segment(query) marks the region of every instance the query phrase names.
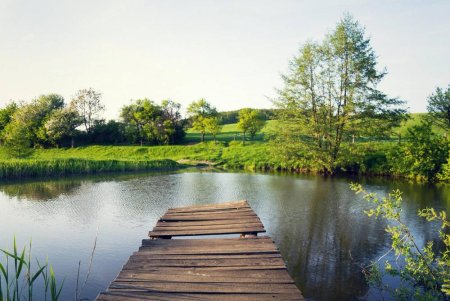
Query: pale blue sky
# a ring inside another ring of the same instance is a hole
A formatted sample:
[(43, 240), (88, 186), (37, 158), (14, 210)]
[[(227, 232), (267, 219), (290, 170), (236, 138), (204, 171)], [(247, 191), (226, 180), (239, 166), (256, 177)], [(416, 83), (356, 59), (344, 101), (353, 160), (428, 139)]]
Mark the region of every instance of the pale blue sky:
[(319, 40), (332, 29), (345, 12), (349, 12), (364, 25), (379, 59), (380, 67), (386, 67), (389, 73), (380, 87), (391, 96), (407, 99), (411, 112), (426, 111), (426, 97), (437, 87), (450, 85), (450, 1), (327, 1), (239, 0), (158, 0), (84, 1), (42, 0), (38, 1), (0, 0), (0, 106), (11, 99), (27, 101), (43, 93), (60, 93), (69, 101), (78, 89), (91, 87), (103, 93), (103, 100), (107, 107), (106, 118), (117, 118), (119, 109), (131, 99), (147, 97), (156, 101), (169, 97), (185, 105), (203, 96), (220, 110), (230, 110), (245, 107), (271, 108), (270, 98), (276, 95), (275, 88), (283, 86), (279, 75), (285, 72), (290, 58), (295, 55), (300, 45), (309, 39)]

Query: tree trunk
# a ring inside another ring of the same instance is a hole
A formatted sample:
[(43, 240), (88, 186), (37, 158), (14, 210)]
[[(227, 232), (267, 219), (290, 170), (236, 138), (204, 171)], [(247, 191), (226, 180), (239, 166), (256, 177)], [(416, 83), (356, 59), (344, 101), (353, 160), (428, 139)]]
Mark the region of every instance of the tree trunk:
[(205, 134), (203, 131), (201, 138), (201, 141), (203, 144), (204, 140)]
[(74, 138), (72, 135), (71, 140), (71, 148), (74, 148), (75, 142), (74, 143)]

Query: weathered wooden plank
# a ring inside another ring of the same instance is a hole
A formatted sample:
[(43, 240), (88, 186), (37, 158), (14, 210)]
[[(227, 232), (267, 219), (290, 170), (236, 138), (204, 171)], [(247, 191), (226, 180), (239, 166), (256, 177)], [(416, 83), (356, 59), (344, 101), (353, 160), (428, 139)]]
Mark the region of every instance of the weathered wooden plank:
[(241, 245), (239, 246), (260, 245), (269, 245), (274, 246), (273, 242), (270, 237), (266, 236), (257, 236), (259, 237), (245, 238), (246, 239), (238, 238), (213, 238), (191, 239), (180, 239), (166, 240), (162, 240), (142, 239), (142, 246), (164, 246), (168, 247), (179, 246), (227, 246), (233, 245), (234, 246)]
[(210, 210), (236, 208), (250, 208), (250, 207), (247, 201), (243, 200), (242, 201), (226, 202), (213, 204), (193, 205), (194, 206), (180, 207), (170, 208), (166, 211), (184, 212), (197, 211), (206, 210)]
[(257, 283), (193, 283), (161, 282), (133, 281), (113, 281), (109, 287), (109, 291), (120, 290), (127, 290), (144, 291), (153, 292), (151, 291), (166, 292), (193, 293), (247, 293), (245, 294), (254, 293), (292, 293), (299, 292), (295, 285), (291, 284), (275, 283), (263, 283), (265, 284)]
[(255, 218), (258, 216), (255, 214), (249, 213), (241, 214), (235, 213), (237, 214), (222, 214), (200, 215), (181, 216), (177, 215), (165, 215), (160, 218), (160, 221), (199, 221), (220, 220), (238, 220), (244, 218)]
[(168, 301), (187, 301), (194, 300), (215, 301), (219, 300), (228, 301), (263, 301), (276, 300), (283, 301), (287, 300), (296, 301), (300, 301), (305, 300), (298, 293), (294, 294), (279, 294), (275, 293), (267, 294), (203, 294), (169, 293), (153, 292), (150, 294), (139, 292), (125, 292), (116, 291), (112, 292), (102, 292), (96, 300), (103, 301), (133, 301), (137, 300)]
[(269, 237), (255, 237), (253, 238), (246, 238), (242, 239), (238, 238), (222, 239), (183, 239), (163, 240), (155, 239), (157, 240), (145, 239), (143, 240), (140, 249), (153, 254), (236, 254), (259, 253), (268, 253), (279, 252)]
[(286, 265), (279, 266), (254, 266), (232, 267), (187, 267), (183, 268), (179, 267), (147, 267), (137, 268), (133, 271), (140, 271), (138, 272), (147, 271), (160, 271), (161, 273), (166, 272), (176, 271), (182, 269), (194, 269), (195, 271), (199, 271), (203, 270), (208, 271), (244, 271), (242, 270), (248, 271), (271, 270), (286, 270)]
[(229, 267), (234, 266), (238, 267), (245, 266), (284, 266), (284, 261), (280, 258), (263, 258), (249, 259), (247, 258), (229, 259), (230, 258), (222, 259), (168, 259), (156, 260), (143, 258), (142, 256), (132, 256), (126, 264), (125, 263), (124, 269), (132, 269), (139, 268), (139, 264), (145, 267), (149, 267), (153, 266), (158, 267), (212, 267), (226, 266)]
[(180, 210), (174, 210), (170, 209), (165, 212), (169, 214), (176, 213), (187, 213), (185, 214), (192, 213), (197, 213), (226, 212), (234, 211), (247, 210), (252, 210), (251, 207), (247, 206), (239, 206), (235, 207), (217, 208), (202, 208), (198, 209)]
[(264, 229), (262, 223), (251, 223), (247, 224), (241, 224), (219, 225), (208, 225), (186, 226), (182, 227), (178, 226), (172, 226), (154, 227), (152, 231), (154, 232), (157, 231), (180, 231), (201, 230), (207, 230), (222, 229), (227, 228), (225, 229), (242, 228), (254, 228), (256, 227)]
[(209, 212), (217, 212), (238, 211), (250, 211), (254, 212), (252, 208), (250, 206), (246, 205), (244, 206), (240, 206), (218, 207), (201, 207), (197, 208), (179, 209), (168, 209), (165, 213), (172, 214), (195, 214), (200, 213), (205, 214)]
[[(231, 220), (209, 220), (205, 221), (158, 221), (156, 225), (156, 227), (175, 227), (194, 226), (198, 226), (221, 225), (230, 225)], [(262, 224), (259, 218), (257, 217), (253, 217), (249, 218), (245, 218), (236, 220), (232, 220), (232, 224), (234, 225), (241, 224), (247, 224), (260, 223)]]
[(244, 214), (248, 213), (255, 214), (255, 212), (249, 207), (245, 208), (231, 208), (216, 210), (201, 211), (181, 212), (168, 211), (164, 214), (173, 215), (181, 215), (185, 216), (190, 215), (198, 215), (219, 214), (231, 214), (235, 213)]
[(183, 269), (168, 269), (148, 270), (138, 271), (122, 270), (117, 277), (116, 280), (134, 280), (149, 281), (153, 280), (158, 281), (185, 282), (245, 282), (268, 283), (293, 283), (292, 278), (288, 275), (284, 269), (258, 270), (212, 270), (205, 268), (185, 268)]
[(243, 254), (187, 254), (183, 255), (171, 254), (155, 254), (148, 252), (144, 250), (137, 252), (135, 252), (131, 255), (136, 256), (141, 256), (144, 258), (150, 258), (154, 260), (165, 259), (200, 259), (198, 260), (207, 259), (221, 259), (254, 258), (282, 258), (280, 254), (278, 253), (261, 254), (257, 253)]
[(150, 237), (177, 236), (184, 236), (207, 235), (231, 234), (259, 233), (265, 232), (265, 229), (261, 227), (235, 227), (237, 228), (230, 227), (232, 228), (213, 229), (209, 229), (187, 230), (168, 230), (164, 231), (160, 230), (156, 231), (150, 231), (149, 234)]
[(256, 213), (249, 207), (236, 207), (232, 208), (211, 208), (195, 210), (183, 211), (184, 210), (178, 211), (169, 210), (164, 214), (169, 215), (185, 215), (183, 216), (192, 215), (197, 215), (218, 214), (224, 214), (239, 213), (243, 214), (248, 213)]
[(171, 247), (167, 248), (167, 247), (158, 248), (152, 247), (141, 247), (140, 250), (146, 250), (154, 254), (172, 254), (176, 255), (189, 254), (199, 254), (197, 255), (206, 254), (237, 254), (260, 253), (276, 253), (279, 251), (273, 246), (257, 246), (239, 247), (241, 246), (233, 247), (234, 246), (226, 247), (210, 247), (208, 248), (199, 246), (197, 247), (183, 248)]

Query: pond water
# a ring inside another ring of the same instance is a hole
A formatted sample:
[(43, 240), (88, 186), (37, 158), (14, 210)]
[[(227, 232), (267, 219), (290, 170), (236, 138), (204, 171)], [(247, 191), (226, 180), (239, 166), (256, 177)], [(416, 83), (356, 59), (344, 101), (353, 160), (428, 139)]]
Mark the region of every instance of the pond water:
[[(305, 296), (311, 300), (378, 300), (379, 294), (368, 287), (358, 265), (376, 259), (388, 250), (390, 241), (384, 230), (385, 224), (364, 215), (363, 210), (369, 206), (349, 189), (350, 179), (291, 175), (209, 172), (199, 170), (185, 171), (169, 173), (154, 173), (76, 177), (57, 180), (49, 180), (0, 183), (0, 248), (10, 248), (15, 234), (19, 245), (27, 244), (32, 237), (33, 256), (43, 259), (48, 257), (59, 279), (65, 279), (62, 300), (74, 300), (78, 265), (81, 260), (80, 283), (84, 282), (95, 238), (97, 242), (91, 273), (81, 296), (93, 300), (99, 292), (108, 286), (132, 252), (136, 251), (142, 240), (167, 208), (181, 206), (247, 199), (264, 224), (268, 234), (272, 237), (287, 262), (288, 270)], [(419, 241), (435, 240), (430, 225), (416, 216), (417, 209), (430, 206), (450, 212), (450, 187), (408, 183), (383, 179), (359, 179), (368, 190), (384, 194), (397, 187), (404, 192), (404, 217)]]

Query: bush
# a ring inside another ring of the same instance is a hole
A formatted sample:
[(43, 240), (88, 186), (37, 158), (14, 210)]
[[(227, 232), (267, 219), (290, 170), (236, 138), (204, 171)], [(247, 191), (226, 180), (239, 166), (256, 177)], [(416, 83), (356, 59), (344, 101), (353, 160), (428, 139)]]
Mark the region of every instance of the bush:
[(411, 127), (408, 131), (409, 133), (407, 142), (398, 146), (388, 155), (392, 168), (392, 172), (396, 174), (414, 178), (432, 181), (436, 179), (436, 175), (442, 170), (443, 165), (447, 160), (449, 147), (447, 139), (434, 133), (430, 123), (422, 122), (421, 124)]

